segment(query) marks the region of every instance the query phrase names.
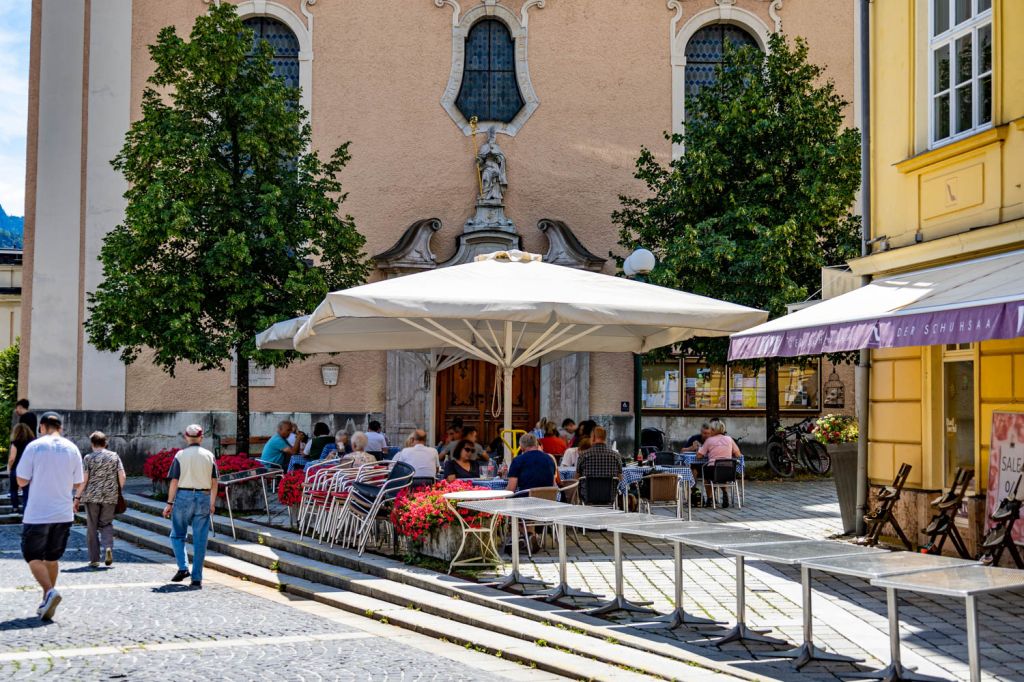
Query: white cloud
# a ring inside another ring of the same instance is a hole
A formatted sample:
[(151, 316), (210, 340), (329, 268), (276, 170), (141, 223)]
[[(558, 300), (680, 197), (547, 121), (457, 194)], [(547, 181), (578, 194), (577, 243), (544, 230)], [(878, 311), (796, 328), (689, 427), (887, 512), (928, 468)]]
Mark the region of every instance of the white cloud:
[(0, 0), (0, 204), (9, 215), (24, 215), (25, 151), (26, 139), (30, 35), (31, 0)]

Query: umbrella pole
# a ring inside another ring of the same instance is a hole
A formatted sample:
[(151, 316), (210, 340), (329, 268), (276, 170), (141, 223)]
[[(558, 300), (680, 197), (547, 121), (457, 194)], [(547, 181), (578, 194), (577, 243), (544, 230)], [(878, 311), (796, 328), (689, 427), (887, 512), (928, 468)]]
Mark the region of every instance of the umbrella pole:
[(428, 422), (427, 426), (428, 434), (428, 446), (432, 447), (437, 443), (436, 436), (436, 416), (435, 412), (436, 408), (437, 377), (438, 371), (436, 366), (431, 366), (428, 372), (429, 376), (428, 382), (429, 387), (427, 412), (428, 416)]
[[(506, 434), (512, 430), (512, 385), (514, 368), (506, 365), (503, 369), (503, 427)], [(506, 443), (506, 461), (510, 461), (512, 454)]]

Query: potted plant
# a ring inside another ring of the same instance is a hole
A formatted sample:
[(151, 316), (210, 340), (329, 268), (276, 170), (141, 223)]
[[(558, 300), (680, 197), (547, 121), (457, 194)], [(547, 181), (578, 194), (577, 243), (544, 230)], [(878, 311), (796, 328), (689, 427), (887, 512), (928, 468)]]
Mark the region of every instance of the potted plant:
[(858, 421), (853, 416), (829, 414), (817, 419), (814, 434), (818, 441), (827, 445), (833, 464), (832, 469), (845, 533), (853, 533), (856, 529), (857, 450), (859, 437)]
[(279, 483), (277, 492), (280, 503), (288, 508), (289, 512), (290, 525), (293, 529), (297, 527), (299, 506), (302, 500), (303, 486), (305, 479), (305, 472), (302, 470), (295, 470), (285, 475)]
[[(263, 510), (265, 506), (263, 495), (263, 483), (257, 480), (232, 485), (231, 490), (232, 511), (239, 512)], [(218, 476), (259, 468), (261, 466), (258, 460), (244, 453), (236, 455), (224, 455), (216, 460)], [(222, 486), (218, 488), (217, 501), (217, 508), (227, 509), (225, 488)]]
[[(470, 481), (456, 481), (452, 482), (442, 481), (432, 486), (399, 492), (391, 513), (391, 521), (399, 537), (404, 538), (411, 552), (447, 561), (452, 559), (461, 542), (461, 526), (451, 508), (443, 496), (447, 493), (476, 488)], [(478, 527), (485, 515), (459, 508), (459, 512), (469, 525)]]

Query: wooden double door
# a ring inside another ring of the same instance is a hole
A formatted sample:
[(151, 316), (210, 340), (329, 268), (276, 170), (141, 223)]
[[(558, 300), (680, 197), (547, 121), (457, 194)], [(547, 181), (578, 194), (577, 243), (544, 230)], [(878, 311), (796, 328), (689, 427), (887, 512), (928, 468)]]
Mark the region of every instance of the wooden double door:
[[(499, 435), (503, 425), (503, 416), (501, 409), (500, 373), (495, 366), (478, 360), (466, 360), (438, 373), (436, 405), (436, 432), (440, 437), (452, 422), (460, 417), (464, 426), (475, 426), (479, 432), (478, 441), (485, 446)], [(540, 368), (527, 366), (516, 369), (513, 376), (512, 397), (512, 428), (530, 431), (539, 420), (540, 388)], [(495, 395), (496, 384), (499, 390)]]

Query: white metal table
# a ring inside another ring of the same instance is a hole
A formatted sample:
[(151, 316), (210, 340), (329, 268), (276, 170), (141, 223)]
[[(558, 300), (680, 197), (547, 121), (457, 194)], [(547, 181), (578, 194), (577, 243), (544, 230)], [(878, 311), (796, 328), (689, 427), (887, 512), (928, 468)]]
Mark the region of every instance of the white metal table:
[[(859, 556), (885, 552), (883, 550), (836, 542), (810, 540), (806, 541), (766, 545), (740, 545), (726, 548), (723, 553), (774, 563), (789, 565), (802, 565), (804, 561), (821, 558)], [(813, 624), (811, 591), (808, 568), (802, 566), (803, 643), (798, 647), (790, 650), (768, 654), (772, 658), (793, 658), (795, 666), (798, 670), (813, 660), (847, 662), (855, 662), (859, 660), (846, 656), (824, 652), (813, 645)]]
[[(959, 566), (976, 567), (976, 563), (955, 558), (907, 552), (883, 552), (864, 555), (854, 555), (809, 559), (802, 563), (802, 577), (806, 591), (810, 591), (810, 581), (814, 570), (831, 574), (855, 577), (870, 580), (910, 573), (920, 573), (946, 569)], [(894, 591), (887, 589), (887, 600), (889, 604), (890, 648), (890, 664), (882, 670), (850, 674), (851, 677), (888, 680), (934, 680), (935, 678), (912, 674), (911, 669), (904, 667), (901, 662), (898, 614)]]
[[(904, 590), (933, 595), (949, 596), (964, 599), (966, 603), (967, 644), (971, 682), (981, 682), (977, 613), (977, 596), (1015, 590), (1024, 590), (1024, 571), (976, 565), (960, 566), (938, 570), (887, 576), (871, 580), (871, 585), (886, 588), (891, 631), (895, 628), (898, 650), (898, 622), (896, 590)], [(910, 679), (906, 677), (899, 678), (889, 676), (881, 679)]]
[[(513, 495), (511, 491), (475, 489), (448, 493), (443, 496), (462, 526), (462, 537), (459, 548), (451, 560), (449, 567), (449, 574), (456, 566), (488, 566), (502, 563), (493, 540), (493, 533), (494, 517), (491, 517), (490, 522), (478, 528), (474, 528), (463, 518), (458, 509), (459, 503), (486, 500), (492, 500), (509, 497)], [(473, 535), (478, 539), (480, 547), (480, 556), (463, 559), (459, 559), (466, 545), (466, 538)]]
[[(740, 545), (772, 544), (803, 541), (805, 538), (769, 531), (760, 531), (735, 528), (721, 528), (716, 532), (673, 535), (667, 539), (676, 540), (687, 545), (722, 552), (726, 547)], [(721, 637), (712, 641), (713, 645), (719, 647), (727, 643), (744, 640), (774, 644), (784, 644), (782, 640), (764, 636), (768, 629), (756, 629), (748, 627), (745, 621), (745, 564), (743, 555), (736, 555), (736, 600), (737, 624)]]
[(493, 518), (491, 525), (492, 539), (493, 544), (493, 531), (496, 519), (500, 516), (509, 516), (511, 520), (511, 542), (512, 570), (508, 575), (498, 579), (495, 583), (496, 587), (502, 589), (517, 585), (528, 586), (537, 585), (546, 587), (549, 583), (522, 575), (520, 571), (519, 526), (519, 519), (510, 517), (512, 512), (525, 509), (554, 508), (572, 507), (570, 505), (540, 498), (527, 497), (515, 498), (480, 500), (472, 500), (460, 502), (458, 506), (474, 511), (491, 514)]

